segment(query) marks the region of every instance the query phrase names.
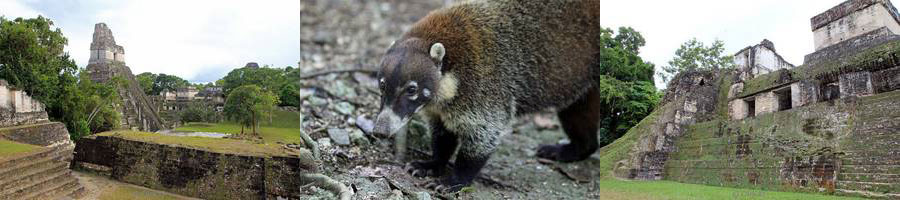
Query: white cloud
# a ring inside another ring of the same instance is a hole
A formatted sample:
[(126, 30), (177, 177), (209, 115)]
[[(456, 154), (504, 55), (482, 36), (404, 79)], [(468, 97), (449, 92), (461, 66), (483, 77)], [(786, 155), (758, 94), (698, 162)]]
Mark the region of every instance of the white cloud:
[[(234, 68), (241, 67), (248, 62), (257, 62), (272, 65), (276, 67), (295, 66), (299, 55), (299, 19), (298, 15), (299, 1), (270, 0), (254, 1), (233, 1), (195, 0), (190, 1), (168, 0), (143, 1), (139, 0), (123, 1), (99, 0), (80, 1), (72, 0), (35, 0), (23, 3), (13, 3), (45, 14), (55, 22), (69, 40), (67, 50), (82, 68), (87, 65), (94, 24), (103, 21), (110, 27), (118, 44), (125, 48), (126, 56), (126, 63), (134, 73), (148, 72), (172, 74), (194, 81), (214, 81)], [(1, 2), (0, 7), (5, 8)]]
[[(810, 18), (844, 1), (842, 0), (767, 0), (745, 1), (698, 0), (664, 1), (648, 0), (602, 0), (601, 11), (601, 22), (603, 26), (615, 29), (621, 26), (630, 26), (641, 32), (647, 42), (640, 55), (646, 60), (655, 63), (658, 68), (665, 65), (674, 55), (675, 50), (684, 42), (693, 37), (708, 44), (717, 39), (724, 40), (727, 53), (732, 54), (745, 47), (757, 44), (764, 39), (770, 39), (775, 45), (777, 52), (792, 64), (801, 65), (805, 55), (813, 52), (813, 36), (810, 26)], [(663, 87), (659, 81), (657, 87)]]

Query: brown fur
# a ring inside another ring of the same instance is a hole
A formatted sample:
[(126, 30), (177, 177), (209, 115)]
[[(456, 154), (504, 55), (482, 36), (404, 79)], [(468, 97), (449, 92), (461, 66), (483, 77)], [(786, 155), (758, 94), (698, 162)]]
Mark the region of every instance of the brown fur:
[[(529, 0), (494, 0), (490, 1), (473, 1), (434, 11), (418, 22), (389, 49), (384, 58), (379, 78), (386, 81), (383, 85), (382, 113), (407, 117), (408, 111), (424, 108), (424, 115), (431, 119), (432, 127), (438, 127), (434, 155), (445, 155), (459, 145), (454, 175), (440, 183), (454, 189), (469, 184), (499, 144), (500, 134), (511, 130), (510, 123), (515, 116), (550, 108), (562, 109), (559, 114), (565, 130), (573, 141), (573, 145), (551, 146), (539, 149), (539, 156), (568, 161), (584, 159), (596, 150), (596, 124), (600, 114), (597, 99), (599, 95), (593, 88), (601, 70), (597, 58), (602, 44), (600, 40), (602, 32), (599, 16), (599, 0), (565, 0), (551, 1)], [(405, 100), (397, 97), (412, 97), (413, 94), (400, 92), (409, 82), (416, 82), (423, 88), (433, 91), (440, 96), (419, 101)], [(415, 163), (414, 168), (432, 170), (447, 163), (445, 156), (435, 156), (435, 161)], [(441, 60), (428, 55), (437, 42), (443, 44), (447, 52)], [(390, 120), (377, 120), (389, 124)], [(388, 107), (394, 112), (384, 112)]]

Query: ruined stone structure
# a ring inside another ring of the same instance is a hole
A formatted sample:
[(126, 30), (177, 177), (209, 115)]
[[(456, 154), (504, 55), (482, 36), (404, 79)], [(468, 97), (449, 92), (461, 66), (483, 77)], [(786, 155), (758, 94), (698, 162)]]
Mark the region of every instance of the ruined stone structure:
[(736, 54), (737, 70), (682, 73), (671, 82), (660, 107), (638, 127), (641, 132), (628, 157), (616, 164), (614, 171), (617, 177), (654, 180), (663, 179), (689, 183), (789, 191), (806, 191), (883, 198), (900, 198), (900, 145), (900, 111), (900, 62), (900, 36), (896, 35), (900, 23), (896, 9), (886, 0), (850, 0), (812, 18), (811, 22), (816, 41), (816, 52), (807, 55), (804, 65), (795, 67), (781, 59), (770, 42), (764, 40), (761, 44), (749, 47)]
[(29, 147), (26, 151), (10, 153), (0, 152), (0, 199), (53, 199), (82, 196), (84, 189), (69, 169), (69, 164), (73, 157), (74, 143), (70, 140), (68, 131), (62, 123), (49, 121), (43, 105), (39, 102), (34, 100), (25, 92), (10, 87), (5, 80), (0, 80), (0, 145), (20, 145)]
[(300, 199), (299, 195), (309, 192), (304, 186), (313, 181), (304, 175), (318, 171), (315, 159), (309, 151), (301, 151), (297, 154), (264, 155), (225, 153), (174, 145), (161, 144), (125, 139), (113, 136), (90, 136), (77, 141), (76, 154), (74, 161), (75, 168), (96, 172), (116, 180), (156, 189), (204, 199)]
[(124, 48), (116, 44), (111, 31), (104, 22), (96, 24), (90, 49), (91, 54), (87, 70), (93, 80), (98, 82), (107, 83), (117, 80), (121, 80), (124, 84), (119, 85), (118, 92), (122, 99), (123, 106), (119, 106), (123, 117), (122, 124), (123, 127), (137, 129), (147, 131), (154, 131), (167, 128), (164, 122), (157, 112), (156, 105), (144, 94), (129, 67), (126, 66), (124, 60)]

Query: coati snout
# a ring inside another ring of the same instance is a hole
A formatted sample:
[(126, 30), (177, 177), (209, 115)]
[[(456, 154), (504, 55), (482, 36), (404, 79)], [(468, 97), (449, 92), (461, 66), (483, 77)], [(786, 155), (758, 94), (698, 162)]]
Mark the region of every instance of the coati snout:
[(420, 40), (408, 40), (391, 46), (383, 58), (377, 77), (382, 94), (380, 111), (375, 120), (374, 133), (385, 136), (391, 136), (407, 124), (411, 116), (416, 113), (433, 100), (435, 88), (441, 76), (441, 63), (445, 53), (444, 46), (440, 43), (432, 44), (430, 49), (426, 50), (416, 49), (414, 43), (424, 42)]

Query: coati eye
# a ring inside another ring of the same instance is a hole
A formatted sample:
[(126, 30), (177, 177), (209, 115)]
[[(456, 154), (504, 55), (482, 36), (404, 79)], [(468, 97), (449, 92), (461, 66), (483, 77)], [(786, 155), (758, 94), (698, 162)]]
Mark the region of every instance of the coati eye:
[(415, 85), (411, 85), (406, 88), (406, 93), (410, 95), (415, 94), (417, 91), (417, 86)]

